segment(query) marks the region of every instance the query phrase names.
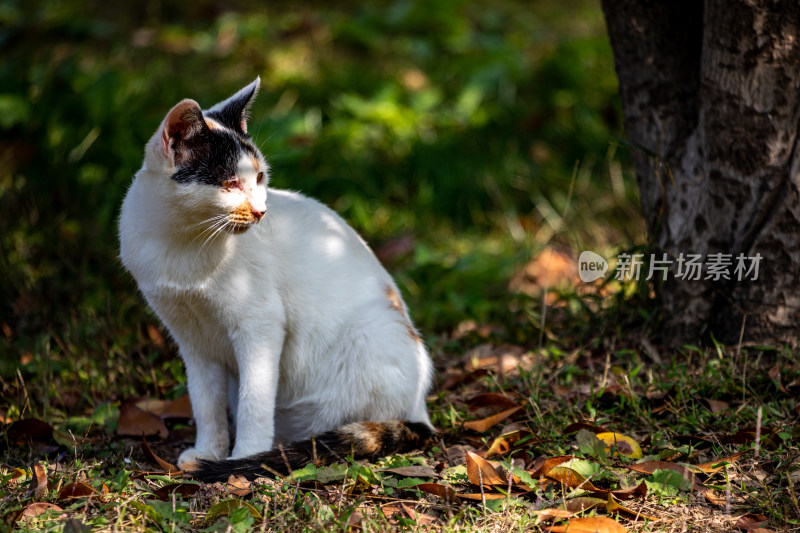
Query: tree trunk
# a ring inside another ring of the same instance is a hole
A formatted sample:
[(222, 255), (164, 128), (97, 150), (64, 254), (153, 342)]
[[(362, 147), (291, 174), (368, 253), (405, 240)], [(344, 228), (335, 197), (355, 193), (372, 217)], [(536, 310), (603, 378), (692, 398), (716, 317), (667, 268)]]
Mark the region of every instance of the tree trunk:
[(734, 0), (657, 0), (602, 0), (618, 77), (625, 120), (645, 217), (649, 224), (651, 245), (675, 259), (682, 254), (702, 254), (708, 267), (708, 254), (730, 254), (734, 264), (740, 254), (749, 259), (761, 254), (757, 279), (738, 280), (731, 269), (731, 280), (708, 280), (705, 269), (700, 280), (678, 279), (674, 267), (659, 293), (665, 317), (663, 336), (673, 344), (694, 343), (707, 332), (730, 344), (743, 340), (773, 344), (784, 342), (795, 344), (800, 335), (800, 160), (797, 140), (800, 117), (800, 5), (796, 1)]

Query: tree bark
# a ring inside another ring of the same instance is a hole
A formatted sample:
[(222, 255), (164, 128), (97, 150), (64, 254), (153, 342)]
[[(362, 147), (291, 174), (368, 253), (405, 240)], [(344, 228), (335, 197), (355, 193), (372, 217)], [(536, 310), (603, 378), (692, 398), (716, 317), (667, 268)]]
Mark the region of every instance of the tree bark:
[(671, 275), (658, 292), (665, 317), (663, 336), (673, 344), (695, 342), (707, 332), (730, 344), (740, 339), (761, 343), (795, 343), (800, 337), (800, 158), (797, 140), (800, 123), (800, 5), (796, 1), (730, 0), (684, 1), (602, 0), (614, 56), (627, 131), (652, 247), (675, 258), (682, 254), (730, 254), (734, 260), (740, 254), (750, 257), (761, 256), (757, 280), (687, 280)]

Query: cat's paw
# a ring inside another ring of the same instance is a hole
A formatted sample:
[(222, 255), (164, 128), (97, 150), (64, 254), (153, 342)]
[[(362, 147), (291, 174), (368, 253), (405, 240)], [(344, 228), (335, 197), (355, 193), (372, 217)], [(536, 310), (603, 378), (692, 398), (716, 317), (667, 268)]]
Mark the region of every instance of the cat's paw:
[(193, 447), (183, 451), (178, 458), (177, 465), (181, 470), (193, 470), (197, 459), (216, 461), (221, 459), (221, 457), (209, 451), (199, 450)]

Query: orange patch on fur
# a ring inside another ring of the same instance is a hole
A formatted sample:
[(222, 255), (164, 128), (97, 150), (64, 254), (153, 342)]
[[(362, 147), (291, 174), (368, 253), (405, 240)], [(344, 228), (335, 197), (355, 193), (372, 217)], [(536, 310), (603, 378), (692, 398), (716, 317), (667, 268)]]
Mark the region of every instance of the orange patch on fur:
[(403, 323), (406, 327), (408, 335), (415, 341), (421, 341), (420, 337), (409, 322), (405, 314), (401, 300), (398, 294), (391, 286), (387, 285), (385, 293), (386, 297), (389, 301), (389, 308), (396, 311), (401, 315)]
[(258, 172), (260, 167), (260, 165), (258, 159), (252, 154), (250, 154), (251, 160), (253, 164), (253, 166), (256, 172)]
[(403, 311), (402, 301), (399, 296), (395, 290), (391, 286), (387, 285), (385, 293), (387, 298), (390, 303), (389, 307), (394, 310), (400, 312), (402, 315)]
[(244, 223), (254, 222), (256, 218), (253, 213), (253, 209), (251, 203), (246, 200), (230, 213), (229, 217), (233, 222)]
[(207, 118), (204, 117), (204, 120), (207, 127), (211, 130), (215, 130), (220, 128), (220, 125), (215, 121), (211, 119)]

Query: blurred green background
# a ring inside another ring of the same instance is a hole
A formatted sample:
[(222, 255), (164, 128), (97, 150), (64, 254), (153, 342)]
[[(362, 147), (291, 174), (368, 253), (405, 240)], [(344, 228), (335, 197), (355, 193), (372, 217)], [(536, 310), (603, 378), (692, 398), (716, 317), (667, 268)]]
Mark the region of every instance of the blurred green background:
[(189, 96), (207, 108), (261, 75), (263, 88), (252, 110), (250, 131), (272, 166), (272, 186), (302, 191), (334, 207), (378, 250), (402, 288), (415, 319), (430, 342), (465, 320), (508, 326), (506, 339), (525, 344), (540, 340), (536, 296), (511, 289), (511, 279), (540, 251), (553, 242), (567, 250), (616, 250), (645, 241), (636, 192), (625, 149), (613, 61), (598, 0), (529, 1), (399, 0), (391, 2), (295, 3), (183, 0), (119, 3), (94, 0), (4, 0), (0, 4), (0, 342), (0, 383), (4, 395), (18, 394), (23, 380), (45, 403), (51, 394), (76, 387), (86, 399), (110, 394), (168, 394), (180, 385), (182, 370), (157, 323), (117, 259), (116, 221), (124, 192), (141, 163), (143, 145), (173, 104)]

